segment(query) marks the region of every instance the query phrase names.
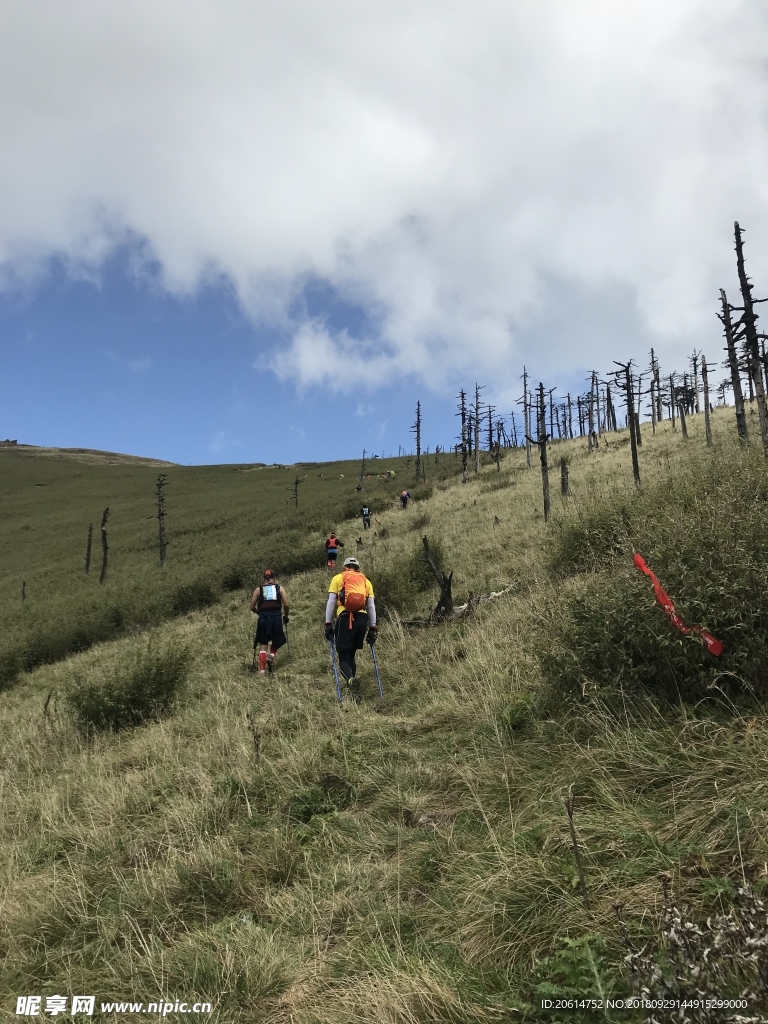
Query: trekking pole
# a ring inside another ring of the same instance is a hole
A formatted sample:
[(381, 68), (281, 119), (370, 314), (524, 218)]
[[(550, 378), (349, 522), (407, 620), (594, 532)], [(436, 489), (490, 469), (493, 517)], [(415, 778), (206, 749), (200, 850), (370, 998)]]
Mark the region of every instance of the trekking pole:
[(342, 696), (337, 666), (336, 664), (335, 651), (333, 641), (329, 639), (329, 643), (332, 663), (335, 680), (337, 699), (339, 703), (342, 703)]
[(383, 692), (380, 677), (377, 659), (375, 651), (373, 644), (371, 644), (370, 647), (379, 693), (381, 699), (383, 699)]

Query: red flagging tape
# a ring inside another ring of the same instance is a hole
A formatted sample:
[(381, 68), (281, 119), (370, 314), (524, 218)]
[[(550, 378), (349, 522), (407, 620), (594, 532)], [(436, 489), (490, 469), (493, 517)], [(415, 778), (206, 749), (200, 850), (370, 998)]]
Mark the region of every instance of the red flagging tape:
[(640, 554), (635, 553), (633, 559), (635, 566), (642, 572), (651, 579), (657, 600), (674, 625), (681, 633), (699, 635), (709, 653), (718, 657), (724, 649), (724, 645), (706, 630), (698, 626), (688, 627), (676, 612), (673, 602), (662, 587), (657, 577), (647, 565)]

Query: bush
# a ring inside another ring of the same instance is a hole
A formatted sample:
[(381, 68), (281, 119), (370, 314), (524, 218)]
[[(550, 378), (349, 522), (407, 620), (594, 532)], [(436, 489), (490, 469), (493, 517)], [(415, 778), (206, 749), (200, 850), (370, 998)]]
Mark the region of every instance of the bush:
[[(412, 611), (419, 595), (437, 587), (434, 575), (426, 559), (423, 544), (419, 543), (412, 549), (411, 554), (398, 565), (378, 568), (372, 573), (376, 597), (377, 610), (381, 613), (391, 610), (401, 614)], [(444, 553), (440, 541), (430, 542), (430, 550), (439, 569), (444, 572)]]
[[(540, 637), (540, 659), (547, 680), (558, 691), (579, 694), (645, 690), (669, 700), (696, 701), (726, 689), (730, 696), (741, 693), (768, 699), (768, 680), (764, 668), (768, 654), (768, 536), (764, 526), (768, 510), (768, 475), (762, 453), (729, 449), (692, 457), (683, 471), (632, 498), (597, 499), (563, 529), (552, 553), (553, 573), (585, 573), (581, 585), (572, 584), (560, 610), (554, 613), (548, 631)], [(656, 601), (651, 584), (632, 565), (632, 548), (638, 549), (660, 580), (686, 624), (704, 626), (726, 645), (719, 659), (708, 654), (695, 636), (678, 633)]]
[(158, 649), (150, 641), (146, 648), (137, 650), (126, 656), (125, 661), (106, 681), (97, 682), (77, 680), (66, 692), (66, 703), (78, 726), (83, 732), (102, 731), (116, 731), (161, 718), (169, 713), (188, 676), (190, 657), (186, 649), (172, 645)]
[(0, 692), (11, 687), (16, 681), (23, 668), (23, 660), (21, 652), (18, 649), (12, 648), (0, 651)]
[(175, 615), (181, 615), (210, 606), (216, 602), (217, 597), (212, 587), (208, 581), (199, 579), (189, 584), (178, 587), (174, 596), (172, 608)]

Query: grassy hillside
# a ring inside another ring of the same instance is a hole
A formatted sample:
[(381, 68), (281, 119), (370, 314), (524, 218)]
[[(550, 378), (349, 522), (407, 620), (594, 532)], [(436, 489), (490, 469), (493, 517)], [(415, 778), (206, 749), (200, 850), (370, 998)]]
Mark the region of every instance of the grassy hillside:
[[(375, 510), (391, 505), (404, 482), (413, 480), (413, 469), (405, 459), (371, 460), (362, 492), (356, 492), (360, 462), (283, 467), (255, 465), (200, 467), (160, 466), (67, 457), (46, 450), (7, 448), (0, 450), (0, 614), (4, 626), (0, 644), (0, 687), (12, 680), (20, 669), (29, 669), (154, 622), (215, 602), (223, 592), (249, 588), (268, 563), (283, 572), (321, 565), (323, 533), (358, 510), (363, 499)], [(162, 570), (159, 565), (155, 489), (159, 468), (166, 476), (168, 563)], [(106, 582), (100, 586), (101, 546), (99, 524), (105, 507), (111, 509), (107, 524), (109, 566)], [(457, 472), (455, 460), (431, 464), (426, 488), (414, 489), (428, 494), (433, 475), (438, 479)], [(91, 572), (84, 574), (88, 524), (94, 527)], [(291, 494), (298, 476), (298, 509)]]
[[(654, 940), (664, 908), (659, 873), (694, 920), (727, 912), (745, 881), (760, 888), (768, 876), (768, 720), (762, 700), (767, 558), (763, 538), (768, 492), (763, 455), (736, 447), (729, 409), (716, 417), (716, 447), (707, 452), (696, 417), (687, 444), (665, 424), (655, 438), (644, 432), (641, 493), (634, 493), (626, 434), (611, 435), (593, 455), (578, 441), (552, 446), (552, 458), (569, 457), (572, 497), (553, 496), (554, 521), (542, 523), (539, 469), (527, 470), (519, 451), (462, 484), (449, 476), (406, 512), (382, 508), (358, 555), (388, 607), (378, 646), (385, 697), (379, 702), (366, 649), (361, 657), (364, 703), (337, 705), (321, 627), (327, 572), (289, 559), (315, 545), (332, 518), (342, 536), (359, 536), (316, 474), (285, 557), (292, 610), (289, 644), (274, 678), (250, 674), (252, 627), (243, 589), (228, 591), (213, 604), (33, 670), (3, 693), (0, 726), (0, 1010), (11, 1019), (17, 994), (90, 993), (105, 1000), (211, 1000), (212, 1020), (280, 1024), (412, 1024), (561, 1019), (540, 1006), (554, 992), (598, 998), (630, 991), (624, 932), (639, 946)], [(6, 585), (34, 555), (39, 589), (59, 590), (62, 609), (84, 583), (109, 600), (96, 581), (79, 579), (86, 527), (104, 504), (132, 503), (133, 513), (112, 525), (116, 567), (131, 560), (136, 580), (155, 578), (151, 517), (154, 471), (113, 467), (100, 492), (59, 465), (38, 482), (68, 494), (65, 543), (57, 550), (58, 515), (39, 525), (36, 543), (17, 530), (6, 550), (18, 559)], [(175, 541), (170, 558), (215, 580), (248, 551), (218, 540), (239, 531), (278, 543), (270, 529), (286, 532), (290, 509), (255, 527), (253, 492), (283, 494), (296, 470), (169, 470), (168, 494), (199, 528)], [(118, 692), (137, 678), (151, 680), (157, 664), (185, 679), (170, 708), (157, 708), (158, 720), (116, 732), (82, 732), (72, 711), (72, 696)], [(401, 619), (426, 613), (434, 600), (417, 555), (425, 533), (454, 573), (455, 596), (510, 589), (463, 622), (407, 629)], [(705, 624), (727, 644), (716, 665), (671, 626), (630, 559), (640, 549), (690, 623)], [(733, 955), (718, 980), (724, 995), (754, 987), (755, 965)], [(588, 900), (585, 905), (564, 804), (569, 789)], [(623, 1010), (565, 1014), (571, 1020), (642, 1020), (647, 1014)], [(5, 498), (32, 502), (27, 468)]]

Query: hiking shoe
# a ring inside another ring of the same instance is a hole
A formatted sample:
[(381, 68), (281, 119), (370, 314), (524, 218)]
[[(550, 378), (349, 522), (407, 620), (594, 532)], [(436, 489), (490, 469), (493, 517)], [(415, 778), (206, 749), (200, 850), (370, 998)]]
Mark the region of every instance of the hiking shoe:
[(266, 670), (264, 669), (259, 669), (259, 674), (262, 675), (266, 675)]
[(267, 669), (270, 674), (275, 671), (275, 659), (274, 655), (268, 655), (267, 660)]

